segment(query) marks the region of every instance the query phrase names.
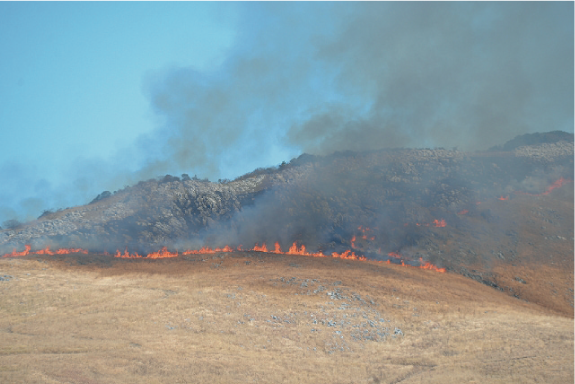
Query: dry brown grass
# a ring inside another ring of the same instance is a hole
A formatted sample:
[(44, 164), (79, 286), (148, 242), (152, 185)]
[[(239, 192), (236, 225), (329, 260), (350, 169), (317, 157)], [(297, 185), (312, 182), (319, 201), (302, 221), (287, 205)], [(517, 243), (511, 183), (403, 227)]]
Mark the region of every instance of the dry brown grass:
[[(521, 301), (461, 276), (373, 263), (274, 255), (238, 253), (219, 256), (202, 256), (165, 260), (114, 261), (112, 265), (70, 265), (64, 261), (28, 259), (0, 259), (0, 275), (12, 275), (16, 279), (0, 282), (0, 383), (172, 383), (289, 382), (338, 383), (573, 383), (573, 319), (537, 305)], [(332, 298), (326, 293), (336, 291), (342, 299)], [(395, 328), (401, 329), (404, 335), (394, 336)], [(360, 333), (376, 340), (359, 339)], [(321, 322), (337, 321), (336, 327)]]

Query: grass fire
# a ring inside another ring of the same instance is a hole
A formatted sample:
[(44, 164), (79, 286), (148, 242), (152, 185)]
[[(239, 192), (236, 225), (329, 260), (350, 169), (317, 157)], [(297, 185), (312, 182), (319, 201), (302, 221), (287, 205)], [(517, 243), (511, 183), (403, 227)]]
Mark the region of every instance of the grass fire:
[[(400, 150), (297, 158), (282, 167), (258, 170), (229, 182), (219, 183), (168, 176), (140, 183), (114, 194), (102, 194), (90, 204), (45, 215), (18, 228), (4, 231), (0, 261), (1, 321), (5, 343), (0, 346), (0, 378), (7, 382), (400, 382), (570, 382), (573, 377), (573, 155), (561, 155), (573, 142), (468, 154), (445, 150)], [(523, 153), (538, 154), (526, 161)], [(271, 370), (261, 360), (275, 364)]]

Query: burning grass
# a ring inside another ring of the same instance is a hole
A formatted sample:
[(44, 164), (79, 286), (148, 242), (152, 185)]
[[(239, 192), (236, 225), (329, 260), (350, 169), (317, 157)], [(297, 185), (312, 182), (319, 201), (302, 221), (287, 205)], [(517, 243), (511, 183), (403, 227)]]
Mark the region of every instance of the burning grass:
[[(307, 252), (304, 244), (298, 247), (295, 241), (287, 252), (282, 251), (280, 244), (276, 242), (273, 250), (267, 248), (264, 242), (260, 247), (257, 243), (252, 249), (242, 250), (242, 246), (238, 246), (237, 251), (228, 245), (221, 248), (217, 247), (214, 249), (205, 246), (198, 250), (186, 250), (182, 252), (182, 256), (191, 255), (206, 255), (219, 253), (242, 252), (256, 252), (269, 253), (283, 255), (293, 255), (313, 257), (329, 257), (339, 259), (365, 261), (369, 259), (362, 255), (356, 255), (354, 251), (349, 250), (339, 253), (333, 251), (330, 255), (326, 255), (322, 252)], [(25, 250), (20, 252), (13, 250), (13, 252), (3, 255), (4, 258), (25, 256), (32, 255), (59, 255), (77, 253), (88, 254), (88, 250), (77, 248), (65, 248), (54, 251), (50, 251), (49, 247), (36, 251), (31, 251), (31, 245), (26, 245)], [(168, 251), (167, 247), (163, 247), (161, 250), (142, 255), (136, 252), (131, 253), (126, 249), (123, 253), (117, 250), (113, 257), (124, 259), (154, 259), (175, 258), (179, 256), (179, 251), (173, 252)], [(403, 266), (412, 266), (444, 273), (446, 268), (440, 268), (420, 258), (418, 262), (412, 260), (404, 261), (407, 258), (395, 252), (389, 252), (386, 262), (390, 264), (392, 259)], [(351, 242), (354, 247), (355, 235)], [(106, 251), (102, 255), (109, 256)], [(384, 260), (376, 260), (381, 263)], [(444, 220), (441, 221), (445, 224)]]

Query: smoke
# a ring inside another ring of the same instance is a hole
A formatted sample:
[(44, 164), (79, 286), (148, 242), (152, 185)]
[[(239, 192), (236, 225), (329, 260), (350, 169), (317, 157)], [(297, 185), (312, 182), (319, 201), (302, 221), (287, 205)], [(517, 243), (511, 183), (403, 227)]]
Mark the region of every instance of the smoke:
[[(308, 44), (310, 23), (321, 7), (309, 5), (294, 7), (271, 4), (254, 5), (247, 3), (243, 11), (243, 20), (236, 36), (236, 47), (222, 66), (207, 73), (187, 67), (171, 68), (153, 73), (146, 79), (146, 86), (153, 110), (164, 122), (150, 142), (154, 143), (155, 160), (149, 162), (144, 171), (151, 174), (147, 169), (158, 172), (158, 167), (190, 171), (212, 179), (233, 177), (250, 171), (257, 167), (277, 164), (298, 154), (299, 148), (285, 141), (283, 133), (294, 115), (313, 98), (315, 92), (317, 98), (321, 90), (311, 91), (307, 85), (314, 71), (314, 65), (308, 59), (312, 54), (313, 45)], [(148, 144), (144, 142), (143, 151), (149, 151)]]
[[(573, 2), (458, 3), (372, 2), (364, 3), (247, 3), (240, 6), (235, 42), (220, 64), (209, 70), (180, 66), (151, 70), (142, 82), (158, 125), (154, 133), (143, 135), (133, 146), (127, 145), (113, 160), (82, 159), (63, 172), (70, 180), (60, 186), (44, 181), (18, 179), (27, 185), (18, 196), (4, 196), (0, 216), (10, 218), (12, 210), (41, 213), (41, 209), (88, 202), (104, 189), (115, 190), (138, 181), (166, 174), (193, 174), (213, 180), (235, 177), (259, 167), (279, 164), (302, 153), (325, 154), (345, 150), (363, 151), (389, 147), (458, 147), (462, 149), (484, 149), (524, 133), (557, 130), (573, 131), (573, 56)], [(38, 193), (27, 190), (42, 182)], [(21, 196), (32, 196), (30, 201), (20, 200)], [(29, 171), (19, 174), (39, 174)]]
[(303, 152), (325, 154), (340, 150), (367, 150), (388, 147), (458, 147), (464, 149), (484, 149), (524, 133), (557, 129), (571, 130), (573, 125), (573, 4), (565, 3), (358, 3), (352, 4), (250, 4), (245, 8), (235, 50), (222, 67), (209, 74), (198, 72), (191, 68), (172, 68), (149, 79), (149, 92), (154, 110), (165, 119), (163, 150), (171, 155), (164, 158), (170, 166), (198, 170), (209, 175), (230, 175), (284, 160), (276, 154), (291, 155)]
[(458, 146), (468, 149), (483, 149), (523, 133), (560, 128), (570, 130), (573, 124), (573, 5), (528, 3), (376, 3), (357, 6), (346, 24), (334, 38), (321, 44), (317, 58), (328, 65), (338, 65), (337, 89), (348, 96), (362, 99), (369, 107), (365, 114), (352, 113), (346, 105), (324, 107), (322, 111), (312, 112), (309, 120), (293, 126), (287, 136), (294, 142), (303, 143), (304, 150), (323, 153), (335, 150), (403, 146)]

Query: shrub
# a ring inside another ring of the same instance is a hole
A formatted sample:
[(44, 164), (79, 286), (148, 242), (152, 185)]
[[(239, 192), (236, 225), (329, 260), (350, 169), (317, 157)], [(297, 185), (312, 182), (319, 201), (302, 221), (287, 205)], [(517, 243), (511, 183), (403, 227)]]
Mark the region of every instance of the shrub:
[(21, 226), (22, 224), (19, 220), (15, 219), (11, 219), (3, 222), (2, 227), (6, 229), (15, 229)]

